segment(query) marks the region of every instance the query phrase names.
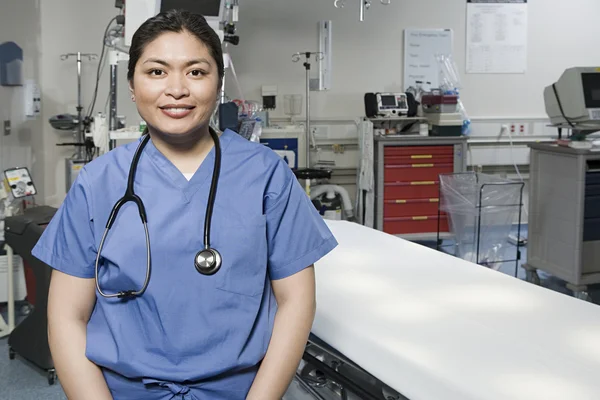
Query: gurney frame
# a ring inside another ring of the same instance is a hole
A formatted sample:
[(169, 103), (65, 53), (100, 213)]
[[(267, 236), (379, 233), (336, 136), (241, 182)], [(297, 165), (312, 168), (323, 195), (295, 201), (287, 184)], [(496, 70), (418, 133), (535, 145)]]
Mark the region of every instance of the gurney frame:
[[(296, 373), (296, 379), (299, 384), (316, 399), (323, 400), (328, 400), (332, 398), (338, 398), (346, 400), (354, 399), (371, 400), (410, 400), (385, 384), (313, 334), (311, 334), (304, 353), (302, 361)], [(324, 392), (329, 393), (327, 397)]]

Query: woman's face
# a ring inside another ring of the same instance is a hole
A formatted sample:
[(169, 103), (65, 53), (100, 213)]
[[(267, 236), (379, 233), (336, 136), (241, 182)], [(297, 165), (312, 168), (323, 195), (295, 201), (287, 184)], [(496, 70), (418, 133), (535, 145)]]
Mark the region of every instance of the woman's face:
[(187, 135), (207, 126), (216, 106), (219, 87), (219, 77), (217, 65), (205, 44), (185, 30), (181, 33), (167, 32), (162, 34), (153, 41), (147, 44), (135, 68), (133, 81), (130, 88), (139, 113), (151, 130), (170, 136), (178, 136)]

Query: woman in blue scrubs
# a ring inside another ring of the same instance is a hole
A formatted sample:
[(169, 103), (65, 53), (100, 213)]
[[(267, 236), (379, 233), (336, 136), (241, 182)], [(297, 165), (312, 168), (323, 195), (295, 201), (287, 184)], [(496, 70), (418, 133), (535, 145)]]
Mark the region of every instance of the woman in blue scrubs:
[[(112, 208), (126, 191), (130, 167), (141, 140), (120, 147), (84, 166), (66, 198), (32, 253), (53, 268), (48, 307), (50, 346), (59, 379), (69, 400), (141, 399), (230, 399), (280, 399), (286, 390), (300, 361), (313, 320), (315, 308), (314, 264), (338, 244), (287, 165), (270, 148), (248, 141), (231, 131), (225, 131), (213, 140), (208, 122), (216, 106), (224, 72), (220, 39), (201, 16), (172, 10), (146, 21), (133, 36), (128, 76), (132, 98), (142, 118), (147, 122), (149, 139), (139, 157), (133, 189), (145, 204), (152, 270), (146, 289), (139, 295), (122, 298), (101, 296), (143, 287), (147, 269), (146, 231), (135, 203), (124, 203), (104, 241), (103, 237)], [(196, 254), (204, 247), (204, 225), (216, 155), (215, 141), (220, 145), (221, 163), (210, 231), (210, 246), (218, 251), (222, 261), (220, 269), (212, 275), (201, 274), (195, 265)], [(100, 251), (96, 288), (96, 257)]]

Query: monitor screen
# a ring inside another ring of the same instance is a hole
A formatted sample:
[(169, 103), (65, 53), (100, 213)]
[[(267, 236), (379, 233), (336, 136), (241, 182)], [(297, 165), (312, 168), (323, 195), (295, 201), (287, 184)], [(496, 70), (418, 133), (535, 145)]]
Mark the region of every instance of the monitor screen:
[(381, 96), (381, 100), (382, 106), (396, 106), (396, 97), (392, 95), (384, 95), (386, 96)]
[(596, 108), (600, 108), (600, 72), (596, 73), (582, 73), (582, 82), (585, 101), (585, 106), (587, 109)]
[(184, 9), (194, 13), (200, 14), (206, 17), (219, 17), (221, 9), (222, 0), (200, 0), (202, 1), (194, 0), (162, 0), (161, 5), (161, 12), (163, 12), (172, 9)]

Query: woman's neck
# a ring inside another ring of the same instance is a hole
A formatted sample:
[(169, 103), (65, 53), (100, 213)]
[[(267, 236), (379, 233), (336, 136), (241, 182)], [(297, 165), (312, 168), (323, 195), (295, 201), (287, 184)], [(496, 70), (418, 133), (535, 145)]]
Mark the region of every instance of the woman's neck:
[(160, 133), (150, 133), (154, 145), (178, 170), (184, 174), (189, 173), (195, 173), (198, 168), (202, 163), (214, 145), (214, 142), (207, 127), (200, 132), (175, 138), (164, 135)]

